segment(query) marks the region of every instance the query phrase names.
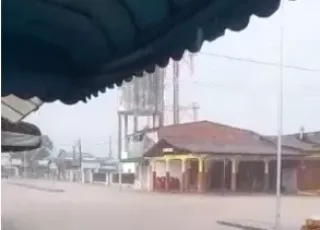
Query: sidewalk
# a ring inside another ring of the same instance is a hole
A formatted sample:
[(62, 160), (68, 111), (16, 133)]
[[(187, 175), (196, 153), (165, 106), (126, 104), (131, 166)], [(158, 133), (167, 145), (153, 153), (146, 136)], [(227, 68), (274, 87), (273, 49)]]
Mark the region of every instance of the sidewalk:
[[(238, 220), (218, 220), (217, 222), (219, 225), (231, 227), (235, 229), (254, 230), (274, 230), (274, 225), (270, 223), (262, 222), (253, 220), (245, 219), (240, 219)], [(282, 225), (281, 229), (284, 230), (296, 230), (300, 229), (299, 227), (295, 226), (290, 226)]]
[(239, 229), (254, 230), (270, 230), (275, 228), (271, 225), (271, 224), (259, 222), (251, 220), (219, 220), (216, 222), (220, 225), (231, 227)]

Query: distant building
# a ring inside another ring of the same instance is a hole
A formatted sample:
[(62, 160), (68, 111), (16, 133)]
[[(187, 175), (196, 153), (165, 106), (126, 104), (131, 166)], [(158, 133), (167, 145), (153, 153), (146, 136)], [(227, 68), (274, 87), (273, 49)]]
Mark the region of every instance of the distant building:
[[(63, 151), (60, 151), (59, 155), (52, 160), (56, 164), (58, 171), (58, 179), (62, 180), (77, 181), (81, 180), (85, 183), (92, 183), (95, 179), (107, 181), (106, 175), (110, 173), (117, 170), (118, 162), (116, 162), (112, 159), (97, 157), (89, 153), (84, 152), (80, 155), (79, 153)], [(100, 179), (103, 177), (105, 179)], [(96, 175), (99, 174), (99, 176)]]

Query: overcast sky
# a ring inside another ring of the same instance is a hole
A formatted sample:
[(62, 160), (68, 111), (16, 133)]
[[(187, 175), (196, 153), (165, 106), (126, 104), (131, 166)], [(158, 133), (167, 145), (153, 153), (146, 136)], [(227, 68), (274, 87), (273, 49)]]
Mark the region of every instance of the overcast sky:
[[(234, 58), (255, 60), (265, 62), (279, 63), (280, 57), (280, 17), (278, 13), (267, 19), (252, 17), (248, 28), (239, 33), (227, 31), (226, 35), (211, 43), (206, 43), (195, 59), (193, 77), (186, 68), (181, 83), (180, 101), (182, 105), (187, 105), (195, 101), (200, 105), (199, 120), (209, 120), (249, 129), (264, 134), (275, 134), (277, 129), (277, 94), (280, 71), (279, 67), (215, 56), (226, 56)], [(285, 10), (285, 34), (284, 38), (285, 48), (285, 65), (300, 67), (310, 70), (302, 70), (291, 68), (285, 68), (284, 91), (284, 133), (290, 133), (297, 132), (302, 125), (306, 131), (320, 130), (320, 35), (319, 26), (320, 16), (319, 12), (320, 6), (320, 0), (298, 0), (294, 2), (287, 2)], [(50, 136), (58, 148), (70, 149), (76, 139), (81, 138), (83, 145), (84, 151), (89, 151), (98, 156), (107, 156), (108, 142), (108, 135), (112, 136), (113, 144), (116, 149), (117, 127), (117, 91), (113, 90), (90, 101), (86, 104), (81, 103), (71, 106), (67, 106), (58, 102), (44, 105), (39, 111), (29, 116), (26, 121), (35, 123), (41, 128), (42, 132)], [(167, 83), (167, 90), (170, 90), (171, 85)]]

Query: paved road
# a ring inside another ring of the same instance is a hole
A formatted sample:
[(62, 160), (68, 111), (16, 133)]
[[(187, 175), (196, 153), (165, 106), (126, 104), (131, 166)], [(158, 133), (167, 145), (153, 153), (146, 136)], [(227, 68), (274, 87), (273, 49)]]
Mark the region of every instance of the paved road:
[[(2, 218), (3, 230), (86, 230), (90, 229), (101, 230), (109, 229), (126, 230), (150, 229), (155, 230), (229, 230), (229, 228), (218, 226), (215, 222), (219, 219), (251, 219), (259, 221), (268, 221), (273, 220), (274, 198), (270, 197), (247, 196), (229, 197), (193, 195), (172, 195), (148, 193), (140, 193), (124, 190), (120, 192), (116, 189), (108, 188), (101, 186), (94, 186), (65, 183), (51, 185), (64, 187), (65, 193), (52, 193), (25, 188), (2, 182)], [(308, 197), (284, 197), (283, 202), (283, 223), (299, 226), (307, 216), (320, 212), (320, 199)]]

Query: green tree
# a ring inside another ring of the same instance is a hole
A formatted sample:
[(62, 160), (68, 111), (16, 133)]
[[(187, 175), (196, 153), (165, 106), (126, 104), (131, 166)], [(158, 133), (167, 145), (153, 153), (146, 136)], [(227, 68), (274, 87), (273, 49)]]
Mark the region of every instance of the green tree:
[(42, 135), (41, 140), (41, 147), (38, 149), (32, 151), (32, 159), (42, 159), (50, 156), (51, 155), (52, 155), (53, 148), (54, 146), (52, 141), (49, 137), (48, 135)]
[(52, 141), (49, 137), (48, 135), (42, 135), (41, 140), (42, 140), (42, 144), (41, 147), (44, 147), (50, 150), (52, 150), (54, 146), (53, 147), (53, 143)]

